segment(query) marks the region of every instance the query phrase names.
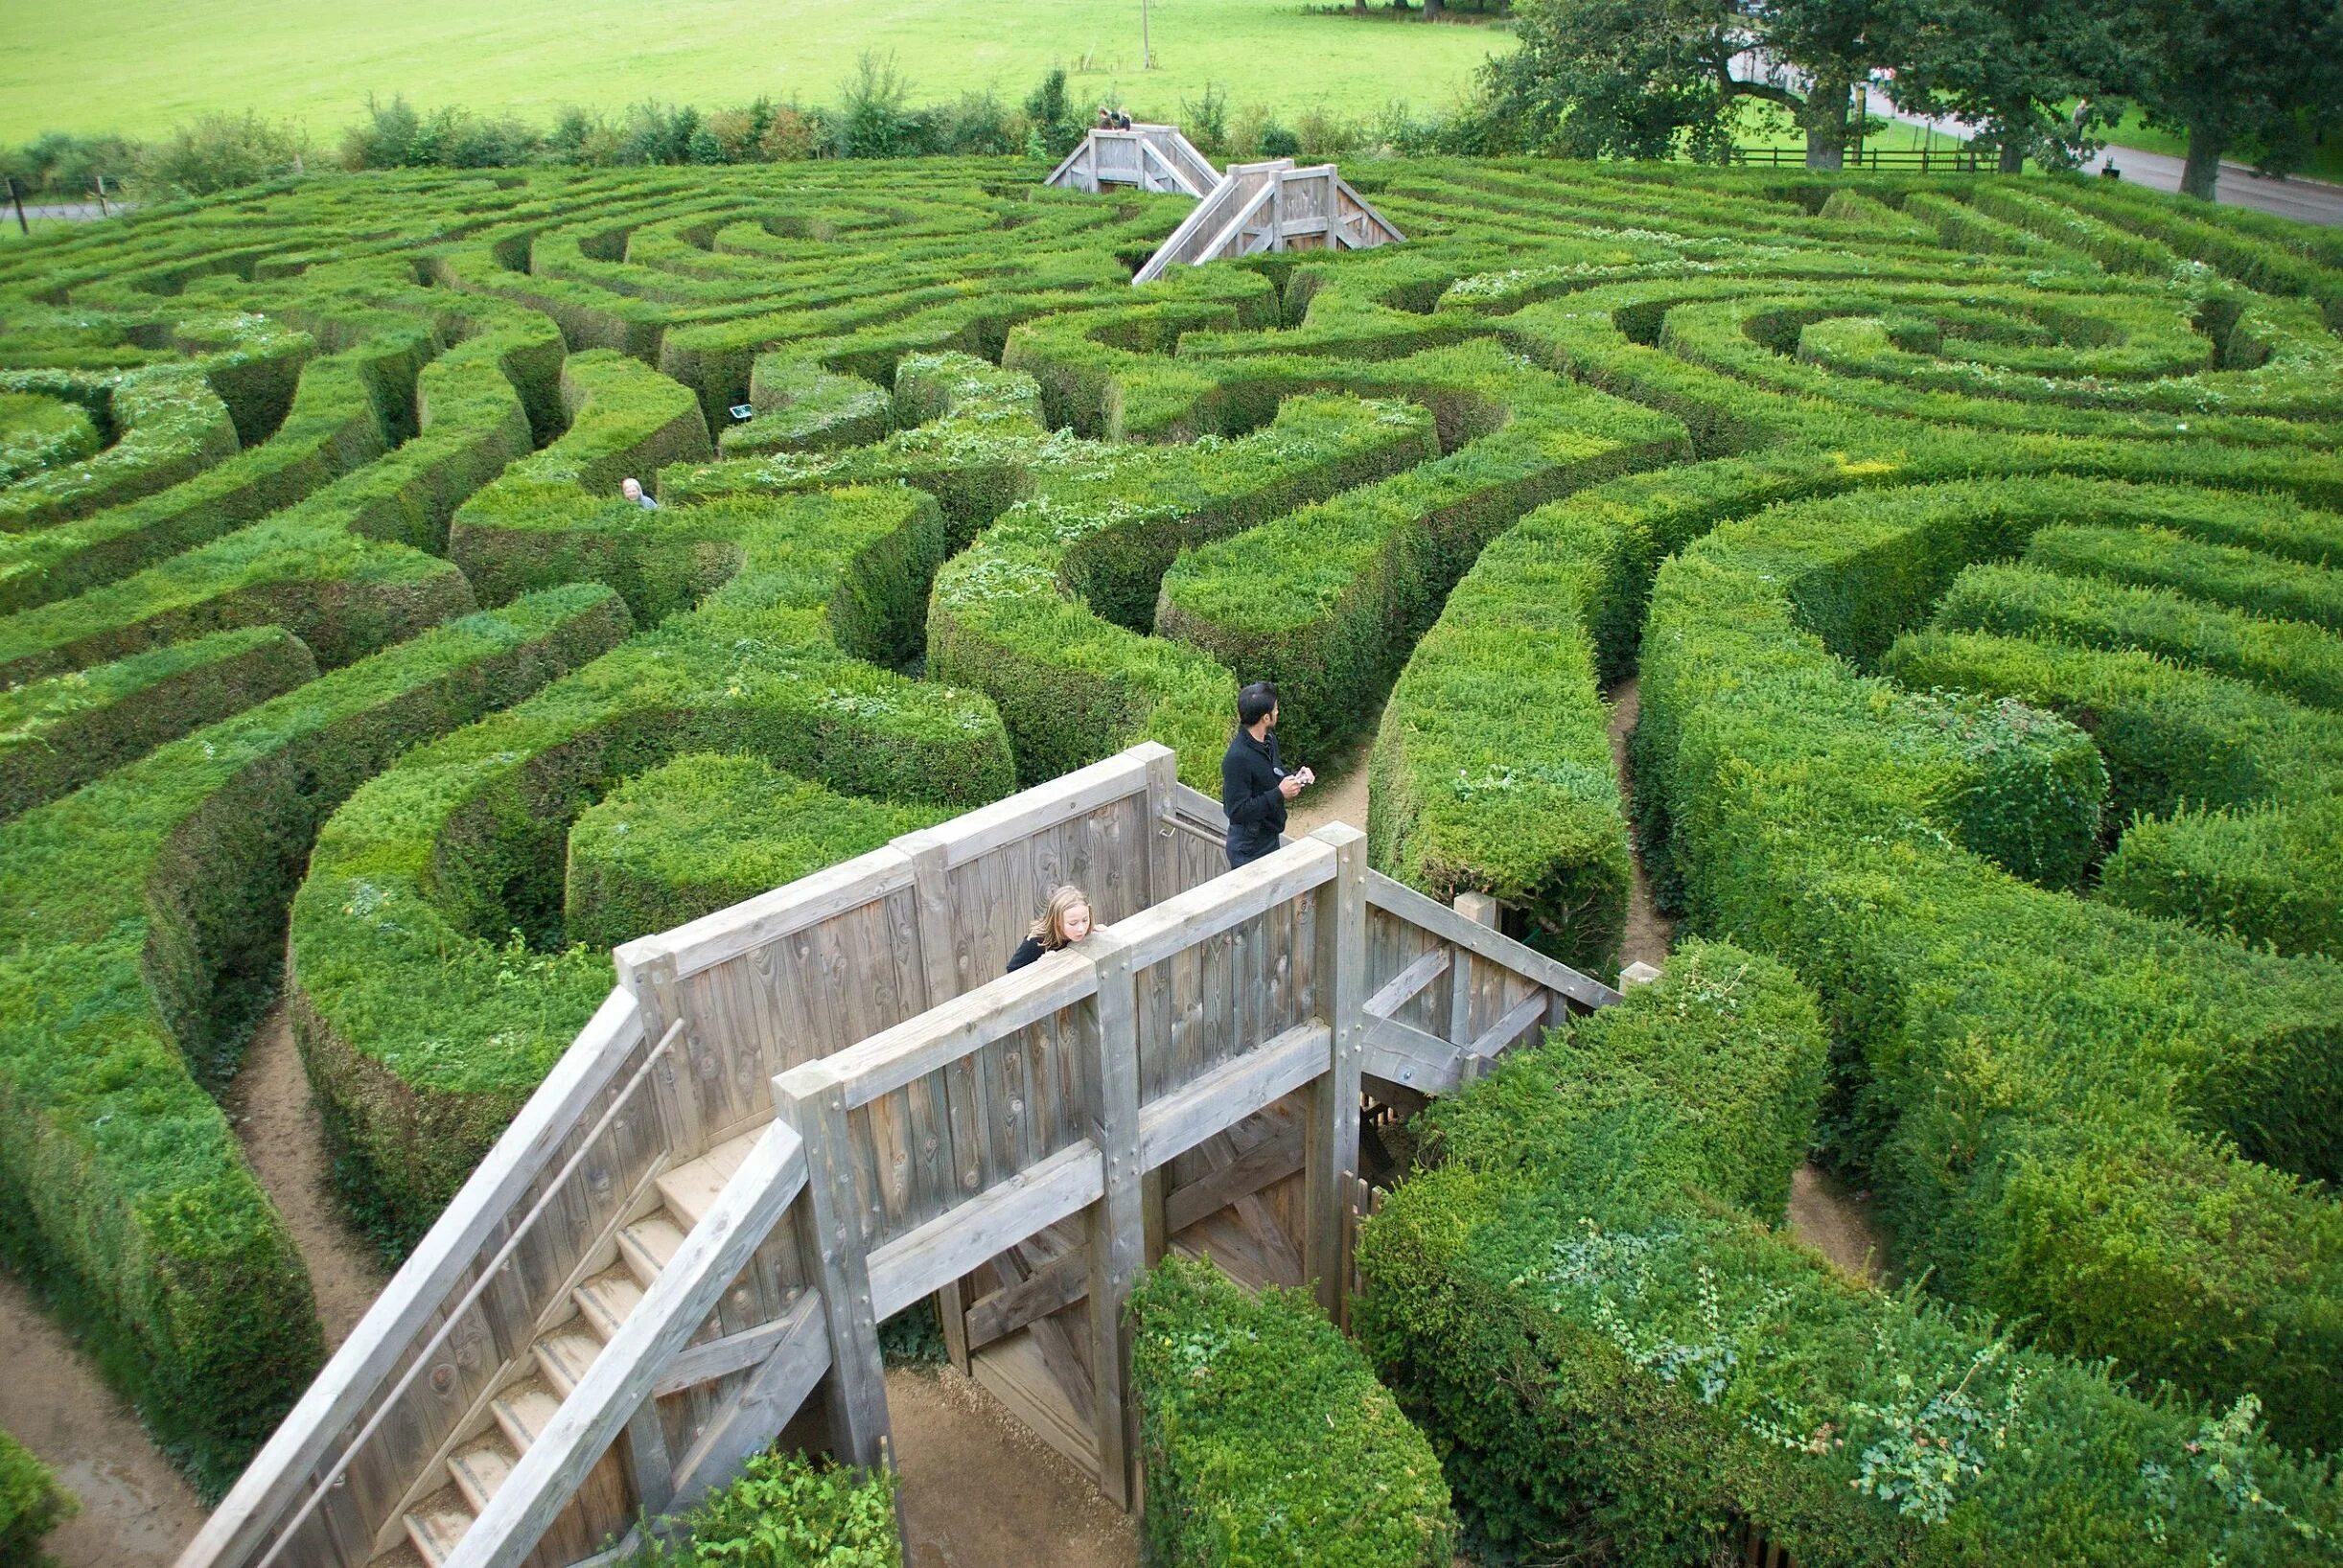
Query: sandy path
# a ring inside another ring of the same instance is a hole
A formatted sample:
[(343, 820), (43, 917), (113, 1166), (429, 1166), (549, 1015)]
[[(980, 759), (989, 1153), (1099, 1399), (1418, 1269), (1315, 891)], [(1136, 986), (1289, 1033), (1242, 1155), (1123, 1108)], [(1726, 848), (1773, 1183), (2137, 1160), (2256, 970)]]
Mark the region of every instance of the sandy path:
[[(1659, 911), (1637, 847), (1631, 854), (1633, 875), (1627, 923), (1621, 946), (1621, 967), (1639, 961), (1660, 968), (1673, 944), (1675, 922)], [(1607, 694), (1612, 705), (1609, 732), (1616, 776), (1619, 781), (1623, 806), (1630, 808), (1631, 824), (1633, 777), (1627, 751), (1628, 739), (1639, 717), (1638, 679), (1631, 675)]]
[(225, 1097), (225, 1109), (243, 1142), (248, 1162), (290, 1231), (308, 1269), (329, 1351), (337, 1348), (387, 1280), (378, 1254), (346, 1221), (331, 1188), (331, 1162), (324, 1145), (321, 1122), (283, 1003), (266, 1013)]
[(1053, 1568), (1136, 1568), (1140, 1555), (1131, 1519), (1102, 1498), (1090, 1478), (1034, 1436), (973, 1381), (946, 1368), (934, 1372), (892, 1370), (886, 1377), (888, 1403), (908, 1533), (905, 1568), (985, 1568), (1020, 1563), (1049, 1564)]
[(207, 1513), (185, 1480), (164, 1460), (125, 1400), (102, 1380), (62, 1327), (12, 1273), (0, 1273), (0, 1424), (58, 1471), (61, 1480), (81, 1499), (81, 1512), (48, 1537), (47, 1550), (64, 1568), (158, 1568), (169, 1565)]

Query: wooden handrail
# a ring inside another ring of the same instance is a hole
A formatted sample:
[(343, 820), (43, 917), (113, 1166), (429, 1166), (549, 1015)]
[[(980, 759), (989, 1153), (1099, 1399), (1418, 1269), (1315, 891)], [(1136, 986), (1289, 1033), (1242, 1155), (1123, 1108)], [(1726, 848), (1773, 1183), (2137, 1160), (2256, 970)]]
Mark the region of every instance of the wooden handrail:
[(432, 1360), (432, 1355), (496, 1279), (538, 1219), (547, 1211), (554, 1195), (562, 1191), (615, 1117), (683, 1032), (680, 1022), (670, 1026), (511, 1234), (409, 1365), (390, 1392), (377, 1402), (361, 1429), (344, 1447), (331, 1470), (315, 1486), (263, 1556), (257, 1568), (268, 1568), (360, 1450)]
[(592, 1465), (653, 1390), (660, 1371), (699, 1327), (805, 1185), (806, 1164), (800, 1135), (778, 1120), (769, 1124), (721, 1193), (615, 1334), (467, 1531), (446, 1568), (520, 1568)]
[(465, 1271), (476, 1264), (480, 1247), (508, 1218), (512, 1203), (542, 1174), (554, 1147), (573, 1132), (584, 1107), (605, 1089), (626, 1054), (641, 1042), (641, 1016), (633, 995), (615, 989), (408, 1257), (176, 1560), (179, 1568), (243, 1563), (273, 1529), (275, 1540), (290, 1533), (281, 1517), (337, 1439), (360, 1414)]

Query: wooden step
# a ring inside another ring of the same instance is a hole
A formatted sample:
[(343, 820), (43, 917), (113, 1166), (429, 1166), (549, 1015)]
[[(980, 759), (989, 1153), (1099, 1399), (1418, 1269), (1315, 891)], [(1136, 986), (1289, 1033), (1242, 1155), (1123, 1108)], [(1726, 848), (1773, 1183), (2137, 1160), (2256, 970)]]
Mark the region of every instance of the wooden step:
[(622, 1263), (588, 1280), (571, 1293), (585, 1318), (605, 1344), (615, 1337), (620, 1326), (643, 1299), (646, 1292), (630, 1266)]
[(622, 1255), (642, 1284), (649, 1285), (672, 1258), (685, 1238), (686, 1233), (667, 1211), (660, 1210), (622, 1228), (619, 1234), (619, 1246)]
[(367, 1568), (428, 1568), (424, 1558), (411, 1542), (402, 1537), (393, 1548), (378, 1555), (369, 1561)]
[(491, 1408), (497, 1421), (517, 1451), (524, 1452), (549, 1423), (562, 1403), (559, 1395), (540, 1376), (531, 1376), (508, 1387), (492, 1399)]
[(456, 1487), (452, 1485), (441, 1487), (403, 1516), (407, 1535), (427, 1564), (436, 1568), (453, 1554), (476, 1516)]
[(449, 1467), (457, 1487), (476, 1514), (485, 1510), (491, 1497), (509, 1476), (520, 1456), (510, 1443), (493, 1431), (450, 1458)]
[(565, 1397), (575, 1388), (601, 1350), (606, 1341), (594, 1334), (584, 1319), (576, 1318), (540, 1337), (533, 1348), (536, 1363), (544, 1379), (558, 1396)]
[(708, 1154), (661, 1175), (656, 1186), (676, 1222), (687, 1229), (696, 1225), (713, 1204), (728, 1180), (745, 1159), (763, 1129), (757, 1127), (713, 1148)]

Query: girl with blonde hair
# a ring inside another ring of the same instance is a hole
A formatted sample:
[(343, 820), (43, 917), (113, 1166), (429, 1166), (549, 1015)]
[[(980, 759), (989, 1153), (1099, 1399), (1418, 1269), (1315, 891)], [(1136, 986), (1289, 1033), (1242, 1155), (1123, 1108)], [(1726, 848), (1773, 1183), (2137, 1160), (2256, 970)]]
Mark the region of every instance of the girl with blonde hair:
[(1090, 901), (1082, 890), (1070, 884), (1053, 888), (1042, 914), (1009, 961), (1008, 972), (1012, 973), (1048, 954), (1082, 940), (1091, 933), (1094, 923)]

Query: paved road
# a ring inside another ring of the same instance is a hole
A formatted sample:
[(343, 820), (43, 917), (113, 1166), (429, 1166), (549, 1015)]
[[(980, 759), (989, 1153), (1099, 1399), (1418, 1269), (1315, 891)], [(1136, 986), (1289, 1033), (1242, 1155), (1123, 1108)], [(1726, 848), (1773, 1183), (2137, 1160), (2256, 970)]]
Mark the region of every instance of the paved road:
[[(2274, 179), (2259, 176), (2249, 166), (2224, 159), (2215, 190), (2215, 203), (2244, 207), (2325, 226), (2343, 226), (2343, 185), (2305, 178)], [(2185, 160), (2178, 157), (2117, 146), (2101, 151), (2084, 166), (2092, 173), (2112, 162), (2125, 181), (2154, 190), (2178, 193)], [(1887, 104), (1883, 91), (1873, 93), (1873, 108), (1904, 123), (1929, 128), (1958, 143), (1972, 139), (1975, 127), (1958, 119), (1901, 114)]]
[[(2215, 190), (2216, 201), (2327, 226), (2343, 226), (2343, 185), (2303, 178), (2273, 179), (2258, 175), (2250, 167), (2224, 159)], [(2162, 191), (2178, 192), (2185, 161), (2178, 157), (2127, 148), (2109, 148), (2086, 165), (2093, 171), (2112, 162), (2125, 181)]]

